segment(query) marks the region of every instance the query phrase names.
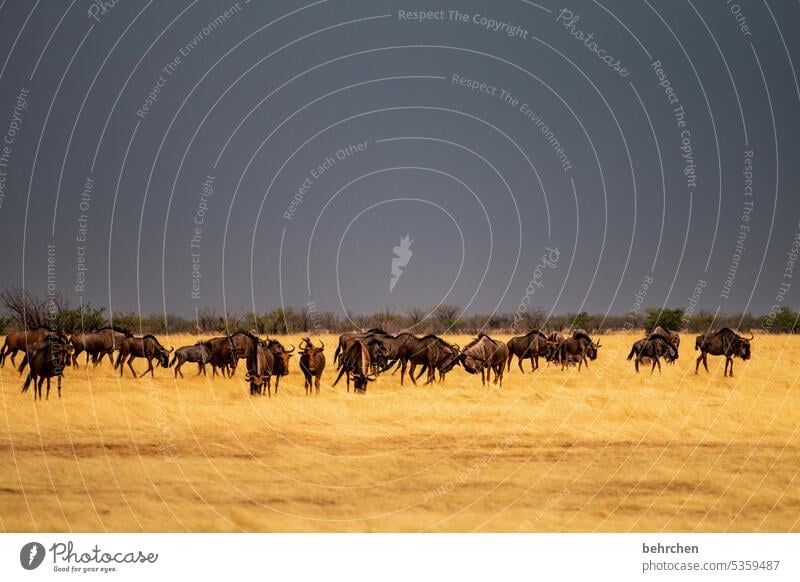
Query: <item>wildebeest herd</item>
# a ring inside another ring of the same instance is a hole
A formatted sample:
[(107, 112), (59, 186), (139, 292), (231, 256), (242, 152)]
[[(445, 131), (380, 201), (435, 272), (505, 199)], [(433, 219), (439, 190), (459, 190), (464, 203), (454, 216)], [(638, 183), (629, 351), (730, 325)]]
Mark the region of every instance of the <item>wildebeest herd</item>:
[[(67, 366), (78, 368), (78, 355), (85, 353), (85, 365), (98, 366), (106, 355), (123, 377), (125, 364), (136, 378), (133, 360), (141, 358), (147, 361), (146, 373), (154, 374), (154, 362), (164, 368), (174, 367), (174, 377), (183, 376), (182, 365), (189, 363), (197, 364), (197, 374), (206, 375), (206, 364), (211, 365), (213, 376), (233, 377), (240, 359), (245, 361), (251, 396), (270, 395), (273, 376), (277, 395), (280, 377), (288, 375), (290, 359), (297, 348), (286, 349), (277, 339), (264, 339), (250, 331), (241, 331), (174, 349), (164, 347), (154, 335), (135, 336), (128, 330), (109, 326), (94, 331), (77, 333), (71, 336), (43, 327), (9, 334), (0, 352), (0, 367), (9, 356), (13, 366), (18, 352), (25, 353), (19, 368), (20, 375), (28, 368), (22, 393), (34, 382), (34, 399), (41, 399), (43, 382), (47, 381), (46, 399), (49, 395), (51, 378), (57, 378), (58, 393), (61, 397), (61, 379)], [(481, 333), (462, 348), (435, 335), (416, 336), (410, 333), (391, 334), (378, 328), (344, 333), (340, 337), (333, 358), (337, 373), (334, 386), (345, 376), (348, 393), (352, 381), (355, 393), (365, 394), (368, 383), (387, 371), (400, 372), (401, 386), (406, 375), (414, 385), (426, 373), (426, 384), (443, 381), (450, 371), (459, 365), (469, 374), (481, 375), (482, 385), (490, 381), (501, 386), (504, 372), (510, 371), (514, 356), (523, 374), (523, 360), (530, 360), (532, 371), (537, 371), (541, 357), (550, 365), (586, 367), (597, 358), (600, 347), (585, 330), (576, 330), (571, 333), (532, 331), (504, 342)], [(725, 356), (724, 376), (733, 376), (733, 358), (750, 359), (752, 336), (747, 339), (728, 327), (696, 336), (695, 349), (701, 353), (697, 356), (695, 374), (702, 363), (708, 373), (707, 355)], [(651, 373), (664, 362), (674, 363), (679, 356), (680, 335), (658, 325), (645, 337), (634, 343), (628, 356), (638, 373), (640, 364), (652, 364)], [(319, 394), (320, 381), (326, 364), (323, 341), (317, 346), (306, 336), (299, 345), (299, 367), (304, 377), (305, 395)]]

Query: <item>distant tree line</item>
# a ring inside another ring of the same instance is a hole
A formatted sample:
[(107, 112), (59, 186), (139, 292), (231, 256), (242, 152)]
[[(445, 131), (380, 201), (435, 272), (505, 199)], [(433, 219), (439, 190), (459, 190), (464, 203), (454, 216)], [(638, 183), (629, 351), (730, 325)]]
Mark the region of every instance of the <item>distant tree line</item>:
[(370, 314), (348, 313), (346, 317), (330, 312), (317, 310), (313, 305), (300, 307), (289, 306), (255, 314), (247, 309), (230, 310), (224, 313), (208, 308), (198, 310), (195, 319), (172, 314), (157, 313), (144, 316), (131, 311), (116, 311), (111, 318), (104, 308), (87, 304), (71, 306), (67, 296), (40, 297), (18, 288), (0, 290), (0, 333), (43, 325), (70, 333), (95, 329), (111, 324), (128, 329), (135, 333), (176, 333), (215, 334), (230, 333), (239, 329), (253, 329), (262, 334), (280, 335), (291, 333), (339, 333), (356, 328), (364, 329), (378, 327), (392, 333), (408, 330), (416, 334), (437, 333), (455, 333), (474, 334), (480, 331), (522, 334), (532, 329), (568, 329), (582, 328), (593, 333), (622, 330), (647, 332), (658, 325), (675, 330), (696, 333), (727, 326), (746, 332), (800, 333), (799, 313), (785, 306), (763, 317), (750, 314), (717, 314), (707, 311), (687, 313), (680, 309), (652, 309), (620, 315), (577, 313), (548, 316), (543, 309), (529, 309), (525, 313), (463, 314), (461, 307), (445, 304), (429, 309), (414, 307), (402, 310), (387, 307)]

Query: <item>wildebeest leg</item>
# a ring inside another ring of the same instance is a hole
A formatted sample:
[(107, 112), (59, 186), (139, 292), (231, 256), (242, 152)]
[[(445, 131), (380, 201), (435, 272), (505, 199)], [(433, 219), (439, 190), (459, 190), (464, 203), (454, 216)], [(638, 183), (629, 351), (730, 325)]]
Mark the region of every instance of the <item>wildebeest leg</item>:
[(278, 374), (276, 377), (276, 396), (278, 393), (278, 389), (279, 385), (280, 377)]
[(400, 367), (399, 367), (401, 374), (400, 382), (402, 387), (404, 381), (404, 377), (406, 373), (407, 362), (408, 361), (404, 359), (401, 363)]
[(148, 358), (144, 358), (147, 359), (148, 365), (148, 367), (143, 374), (142, 377), (146, 376), (146, 375), (149, 371), (153, 377), (153, 370), (152, 359)]
[(182, 378), (184, 377), (180, 369), (183, 363), (183, 361), (178, 361), (177, 365), (175, 367), (174, 372), (174, 376), (176, 379), (179, 372)]
[(728, 376), (731, 377), (733, 376), (733, 358), (727, 355), (726, 356), (726, 368), (729, 368)]
[[(130, 354), (129, 358), (128, 356), (127, 364), (130, 369), (132, 373), (134, 378), (138, 377), (132, 365), (132, 362), (134, 358), (133, 354)], [(121, 368), (121, 376), (122, 374), (122, 366)]]
[(45, 378), (43, 376), (38, 379), (37, 387), (38, 397), (39, 400), (43, 399), (42, 398), (42, 387)]
[(641, 355), (637, 354), (635, 360), (634, 359), (636, 373), (638, 374), (639, 372), (640, 360), (640, 356)]
[(412, 361), (409, 368), (408, 374), (409, 378), (416, 387), (415, 371), (416, 369), (416, 364)]
[[(654, 356), (651, 369), (651, 375), (653, 374), (656, 367), (657, 361), (658, 363), (658, 358)], [(660, 364), (659, 366), (659, 372), (660, 370)]]
[[(524, 371), (522, 363), (523, 363), (523, 359), (522, 357), (518, 357), (518, 366), (520, 370), (520, 372), (524, 374)], [(509, 357), (509, 361), (510, 360), (513, 358), (513, 354), (512, 353)]]
[(315, 376), (315, 384), (316, 394), (319, 394), (320, 390), (320, 386), (321, 372)]
[(539, 356), (534, 354), (531, 358), (532, 370), (532, 372), (537, 370), (539, 366)]
[(206, 373), (205, 362), (202, 361), (198, 363), (198, 374), (199, 376), (202, 371), (203, 376), (206, 377), (207, 375)]
[(706, 371), (707, 372), (708, 372), (707, 357), (707, 352), (705, 352), (702, 354), (703, 360), (703, 364)]
[[(271, 377), (268, 377), (266, 381), (266, 387), (268, 396), (271, 400)], [(276, 394), (277, 392), (277, 385), (276, 387)], [(277, 377), (276, 379), (276, 384), (277, 382)]]
[(12, 365), (12, 366), (16, 366), (15, 361), (15, 357), (18, 351), (17, 349), (12, 349), (14, 350), (10, 350), (10, 354)]
[(60, 374), (57, 378), (58, 397), (60, 400), (61, 396), (61, 383), (62, 377)]

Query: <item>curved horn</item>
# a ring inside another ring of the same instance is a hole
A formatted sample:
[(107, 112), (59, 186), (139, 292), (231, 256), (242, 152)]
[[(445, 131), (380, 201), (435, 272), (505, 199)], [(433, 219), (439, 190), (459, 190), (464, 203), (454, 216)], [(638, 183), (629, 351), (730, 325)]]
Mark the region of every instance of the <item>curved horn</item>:
[(173, 352), (175, 348), (173, 347), (172, 347), (166, 352), (169, 353)]
[(320, 349), (324, 349), (324, 343), (320, 338)]
[(294, 352), (296, 348), (295, 347), (293, 344), (289, 344), (293, 347), (292, 348), (291, 350), (285, 350), (286, 353), (290, 353)]
[(746, 341), (753, 341), (755, 336), (754, 335), (751, 331), (751, 337)]
[(304, 348), (304, 344), (307, 346), (311, 346), (311, 343), (309, 339), (304, 337), (303, 339), (302, 337), (299, 347), (302, 351), (303, 350), (307, 348)]

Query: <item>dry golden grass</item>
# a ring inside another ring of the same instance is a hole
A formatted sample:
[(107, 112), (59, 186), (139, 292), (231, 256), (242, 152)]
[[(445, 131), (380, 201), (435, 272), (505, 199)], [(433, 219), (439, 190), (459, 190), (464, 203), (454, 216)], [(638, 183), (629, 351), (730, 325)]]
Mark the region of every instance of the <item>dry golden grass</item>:
[[(329, 362), (320, 396), (305, 397), (296, 356), (276, 398), (249, 398), (241, 367), (235, 379), (197, 378), (191, 365), (185, 366), (186, 379), (173, 381), (172, 370), (157, 369), (155, 379), (119, 379), (107, 362), (95, 370), (68, 371), (62, 398), (34, 404), (31, 394), (20, 395), (21, 380), (7, 363), (0, 377), (0, 530), (13, 531), (432, 531), (800, 531), (800, 396), (797, 373), (798, 337), (756, 337), (751, 362), (737, 360), (734, 379), (722, 379), (722, 358), (712, 358), (711, 374), (694, 375), (693, 337), (683, 336), (682, 358), (659, 375), (637, 374), (625, 357), (635, 335), (603, 336), (599, 358), (588, 371), (547, 369), (521, 375), (515, 363), (502, 388), (481, 386), (480, 379), (456, 368), (443, 385), (399, 387), (399, 376), (381, 376), (364, 397), (345, 392), (344, 382), (331, 389), (334, 337), (325, 337)], [(190, 336), (174, 336), (166, 343), (177, 346), (194, 342)]]

